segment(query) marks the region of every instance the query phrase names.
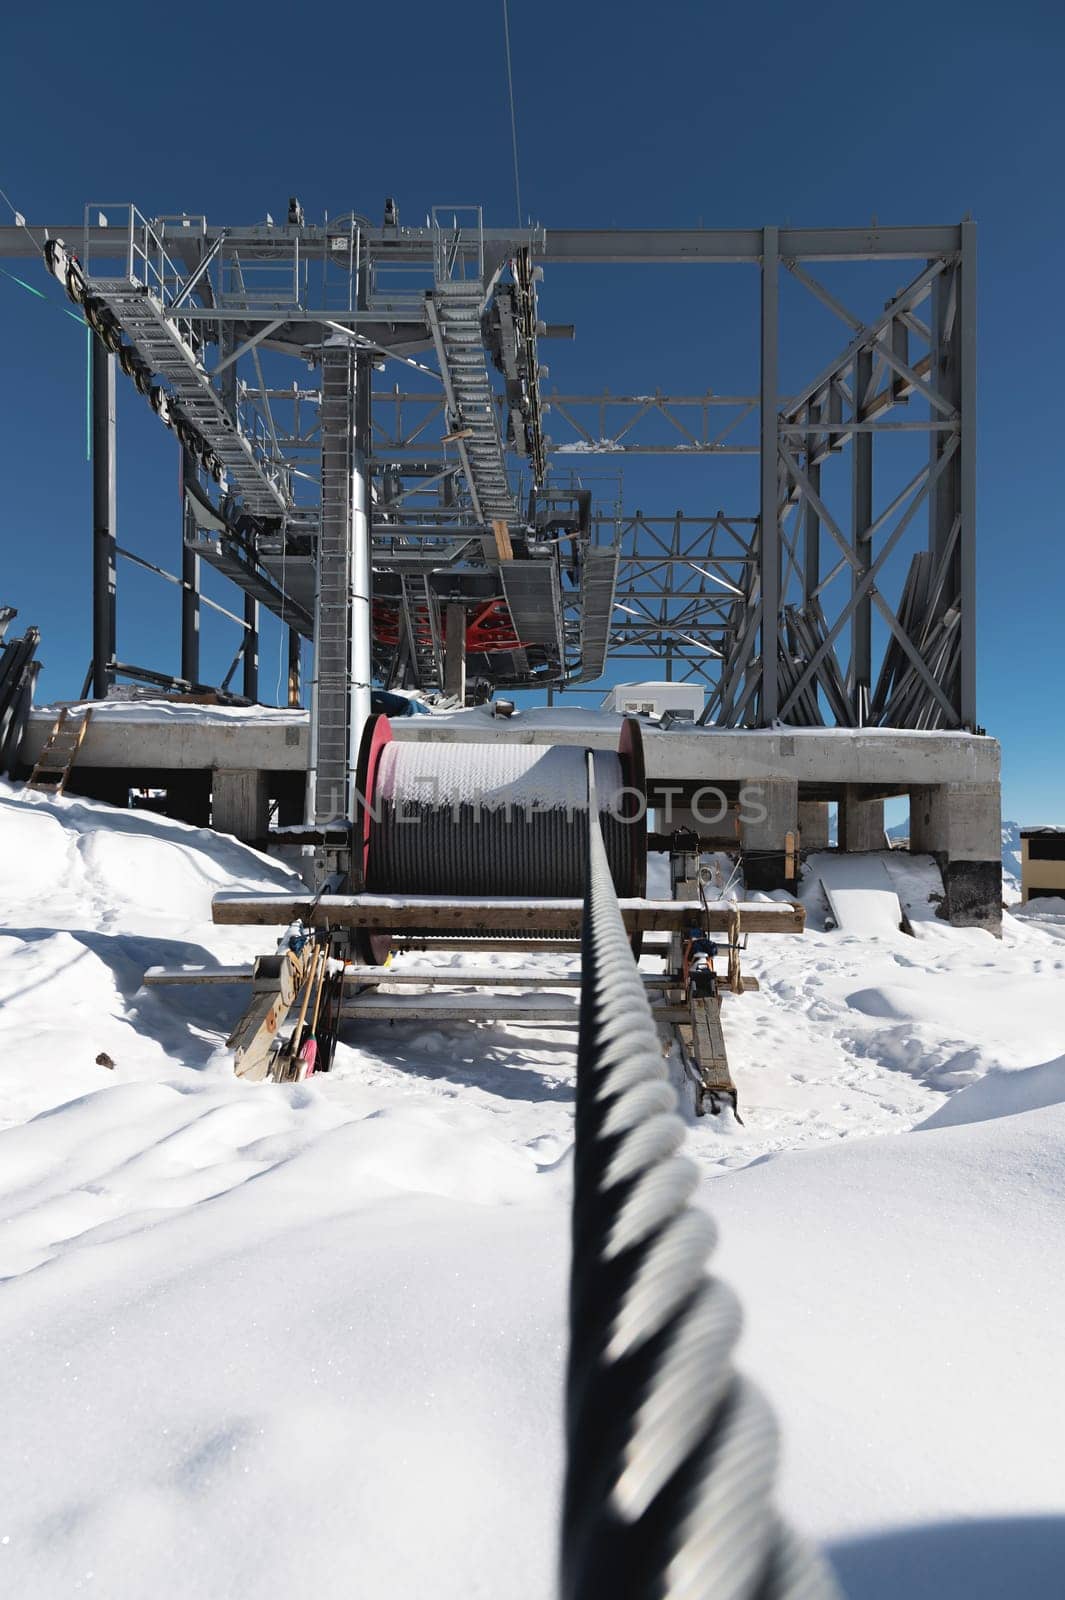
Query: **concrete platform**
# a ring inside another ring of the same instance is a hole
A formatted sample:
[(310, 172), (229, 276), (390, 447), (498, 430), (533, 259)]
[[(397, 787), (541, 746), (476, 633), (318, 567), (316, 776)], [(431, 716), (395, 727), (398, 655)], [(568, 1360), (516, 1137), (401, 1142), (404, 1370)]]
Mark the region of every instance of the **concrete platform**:
[[(778, 728), (769, 730), (662, 729), (644, 723), (648, 797), (659, 832), (685, 824), (739, 843), (748, 887), (764, 890), (793, 886), (797, 852), (827, 844), (827, 803), (839, 805), (839, 844), (847, 852), (883, 848), (883, 802), (888, 797), (909, 796), (913, 848), (936, 856), (947, 889), (944, 913), (956, 925), (1001, 928), (1000, 751), (996, 739), (964, 733), (877, 729)], [(144, 701), (97, 704), (67, 790), (125, 805), (131, 786), (166, 789), (165, 810), (186, 821), (216, 826), (254, 843), (266, 835), (269, 816), (284, 826), (301, 822), (309, 737), (308, 713), (266, 708), (204, 707)], [(505, 719), (481, 709), (395, 720), (394, 737), (404, 741), (553, 744), (616, 749), (621, 721), (618, 715), (578, 709), (534, 708)], [(55, 721), (53, 707), (32, 712), (19, 758), (25, 776)]]
[[(789, 778), (803, 786), (803, 798), (841, 799), (844, 787), (858, 785), (887, 797), (921, 785), (999, 783), (999, 745), (994, 739), (962, 733), (874, 729), (662, 730), (643, 724), (648, 780), (653, 784), (743, 783), (751, 780)], [(184, 707), (152, 702), (97, 705), (79, 756), (78, 769), (105, 768), (174, 770), (253, 769), (272, 772), (306, 772), (309, 734), (307, 713), (266, 708)], [(401, 741), (566, 744), (615, 749), (622, 718), (610, 713), (533, 710), (505, 720), (478, 711), (396, 719), (393, 736)], [(32, 711), (20, 754), (20, 763), (31, 767), (57, 714), (49, 707)]]

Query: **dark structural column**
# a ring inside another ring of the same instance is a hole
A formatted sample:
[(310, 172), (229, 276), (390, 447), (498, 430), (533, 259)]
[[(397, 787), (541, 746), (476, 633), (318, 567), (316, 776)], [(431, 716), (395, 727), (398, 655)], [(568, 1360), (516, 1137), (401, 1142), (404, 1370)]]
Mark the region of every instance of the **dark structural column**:
[(449, 603), (446, 608), (445, 656), (444, 663), (445, 693), (456, 698), (461, 706), (465, 703), (466, 683), (466, 613), (463, 604)]
[(111, 680), (116, 649), (116, 357), (108, 352), (99, 337), (93, 335), (90, 348), (93, 505), (93, 697), (99, 699), (106, 697)]
[[(859, 564), (852, 569), (852, 592), (860, 586), (872, 563), (872, 543), (869, 532), (873, 522), (873, 434), (859, 431), (852, 439), (852, 519), (854, 550)], [(872, 675), (871, 619), (872, 605), (870, 595), (867, 589), (862, 597), (856, 601), (852, 625), (852, 644), (850, 684), (856, 726), (866, 726)], [(872, 348), (864, 348), (856, 354), (854, 368), (854, 413), (856, 422), (865, 421), (867, 397), (873, 380), (874, 362)]]
[(762, 234), (761, 295), (760, 509), (759, 517), (761, 601), (760, 607), (761, 685), (760, 723), (770, 727), (778, 715), (779, 701), (778, 674), (778, 618), (780, 602), (780, 540), (778, 494), (778, 379), (779, 275), (778, 228), (766, 227)]
[(246, 699), (257, 702), (259, 698), (259, 604), (251, 595), (245, 593), (244, 602), (245, 637), (243, 657), (243, 694)]
[(287, 703), (290, 708), (298, 708), (301, 703), (301, 640), (299, 632), (291, 626), (288, 631), (288, 682)]
[(189, 544), (194, 535), (194, 523), (185, 485), (196, 472), (195, 460), (188, 451), (183, 450), (181, 477), (182, 515), (182, 585), (181, 652), (180, 676), (194, 687), (200, 682), (200, 614), (201, 558)]

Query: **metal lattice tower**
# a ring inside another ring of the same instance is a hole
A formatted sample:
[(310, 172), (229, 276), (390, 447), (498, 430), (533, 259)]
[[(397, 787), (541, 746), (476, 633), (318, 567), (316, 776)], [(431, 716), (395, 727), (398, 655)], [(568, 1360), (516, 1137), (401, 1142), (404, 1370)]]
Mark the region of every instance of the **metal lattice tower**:
[[(294, 205), (287, 225), (216, 226), (197, 216), (146, 219), (134, 208), (87, 208), (85, 225), (37, 228), (52, 268), (124, 371), (177, 434), (186, 457), (185, 612), (199, 606), (197, 563), (208, 560), (306, 638), (321, 617), (319, 702), (330, 720), (340, 672), (363, 679), (327, 632), (347, 578), (319, 582), (352, 509), (333, 494), (331, 365), (367, 368), (354, 448), (363, 451), (374, 598), (365, 607), (374, 680), (408, 686), (454, 683), (447, 659), (460, 644), (472, 684), (555, 689), (594, 682), (608, 660), (662, 661), (667, 676), (703, 678), (710, 690), (706, 718), (729, 727), (798, 723), (970, 728), (975, 726), (975, 229), (973, 224), (911, 228), (604, 231), (485, 228), (478, 208), (437, 208), (425, 227), (401, 227), (391, 202), (381, 227), (355, 215), (313, 226)], [(546, 392), (538, 345), (573, 330), (539, 320), (539, 269), (582, 264), (604, 281), (614, 264), (679, 265), (709, 274), (721, 263), (742, 264), (759, 274), (757, 393)], [(592, 503), (588, 470), (646, 455), (687, 461), (748, 456), (756, 487), (748, 505), (643, 512)], [(780, 311), (783, 288), (840, 326), (835, 351), (811, 380), (782, 393)], [(893, 262), (903, 283), (872, 317), (850, 303), (863, 269)], [(97, 607), (97, 682), (141, 670), (117, 663), (107, 604)], [(277, 377), (279, 355), (309, 361), (319, 377), (302, 388)], [(112, 500), (96, 531), (101, 574), (116, 557)], [(0, 229), (0, 255), (27, 255), (35, 248), (26, 229)], [(339, 783), (339, 760), (323, 720), (317, 761)], [(196, 677), (196, 631), (184, 628), (183, 677)], [(109, 420), (101, 404), (96, 457), (107, 471)], [(848, 274), (846, 290), (828, 286), (822, 266)], [(903, 443), (911, 451), (905, 476), (890, 460)]]

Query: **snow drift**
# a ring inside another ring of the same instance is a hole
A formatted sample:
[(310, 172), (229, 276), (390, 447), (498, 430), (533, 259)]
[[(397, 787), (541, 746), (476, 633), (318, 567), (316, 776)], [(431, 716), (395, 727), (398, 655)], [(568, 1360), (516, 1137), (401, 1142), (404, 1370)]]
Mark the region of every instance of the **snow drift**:
[[(0, 1582), (25, 1600), (94, 1590), (110, 1599), (255, 1596), (538, 1597), (553, 1592), (559, 1482), (574, 1034), (540, 1025), (372, 1023), (344, 1035), (333, 1074), (300, 1086), (238, 1083), (221, 1046), (243, 1002), (237, 987), (142, 989), (140, 975), (152, 963), (239, 963), (263, 948), (263, 931), (212, 927), (208, 908), (214, 890), (288, 889), (292, 874), (236, 842), (148, 815), (0, 788), (0, 1342), (7, 1379), (0, 1445)], [(992, 1594), (1057, 1595), (1065, 1546), (1059, 1343), (1065, 1293), (1051, 1267), (1065, 1223), (1065, 926), (1051, 919), (1007, 917), (1003, 941), (946, 927), (929, 911), (913, 939), (895, 928), (825, 930), (816, 914), (804, 939), (753, 939), (747, 962), (762, 992), (727, 1002), (726, 1031), (747, 1125), (710, 1117), (691, 1127), (690, 1148), (707, 1175), (701, 1196), (722, 1226), (719, 1268), (741, 1293), (748, 1319), (739, 1361), (774, 1398), (786, 1441), (782, 1507), (830, 1550), (851, 1599), (971, 1600)], [(569, 958), (492, 957), (501, 967), (564, 974)]]

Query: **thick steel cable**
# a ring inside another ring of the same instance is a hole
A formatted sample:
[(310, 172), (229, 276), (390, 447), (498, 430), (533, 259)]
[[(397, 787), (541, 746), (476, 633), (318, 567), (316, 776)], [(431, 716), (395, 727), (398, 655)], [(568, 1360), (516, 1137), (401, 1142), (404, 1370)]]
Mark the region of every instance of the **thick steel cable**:
[(838, 1600), (838, 1591), (821, 1558), (783, 1525), (771, 1502), (778, 1454), (776, 1425), (766, 1401), (731, 1365), (742, 1316), (734, 1293), (703, 1269), (717, 1237), (709, 1216), (688, 1204), (699, 1178), (693, 1164), (676, 1156), (685, 1136), (654, 1022), (623, 925), (598, 825), (593, 776), (590, 769), (589, 844), (582, 954), (582, 984), (576, 1103), (569, 1358), (566, 1399), (567, 1467), (562, 1511), (561, 1600)]

